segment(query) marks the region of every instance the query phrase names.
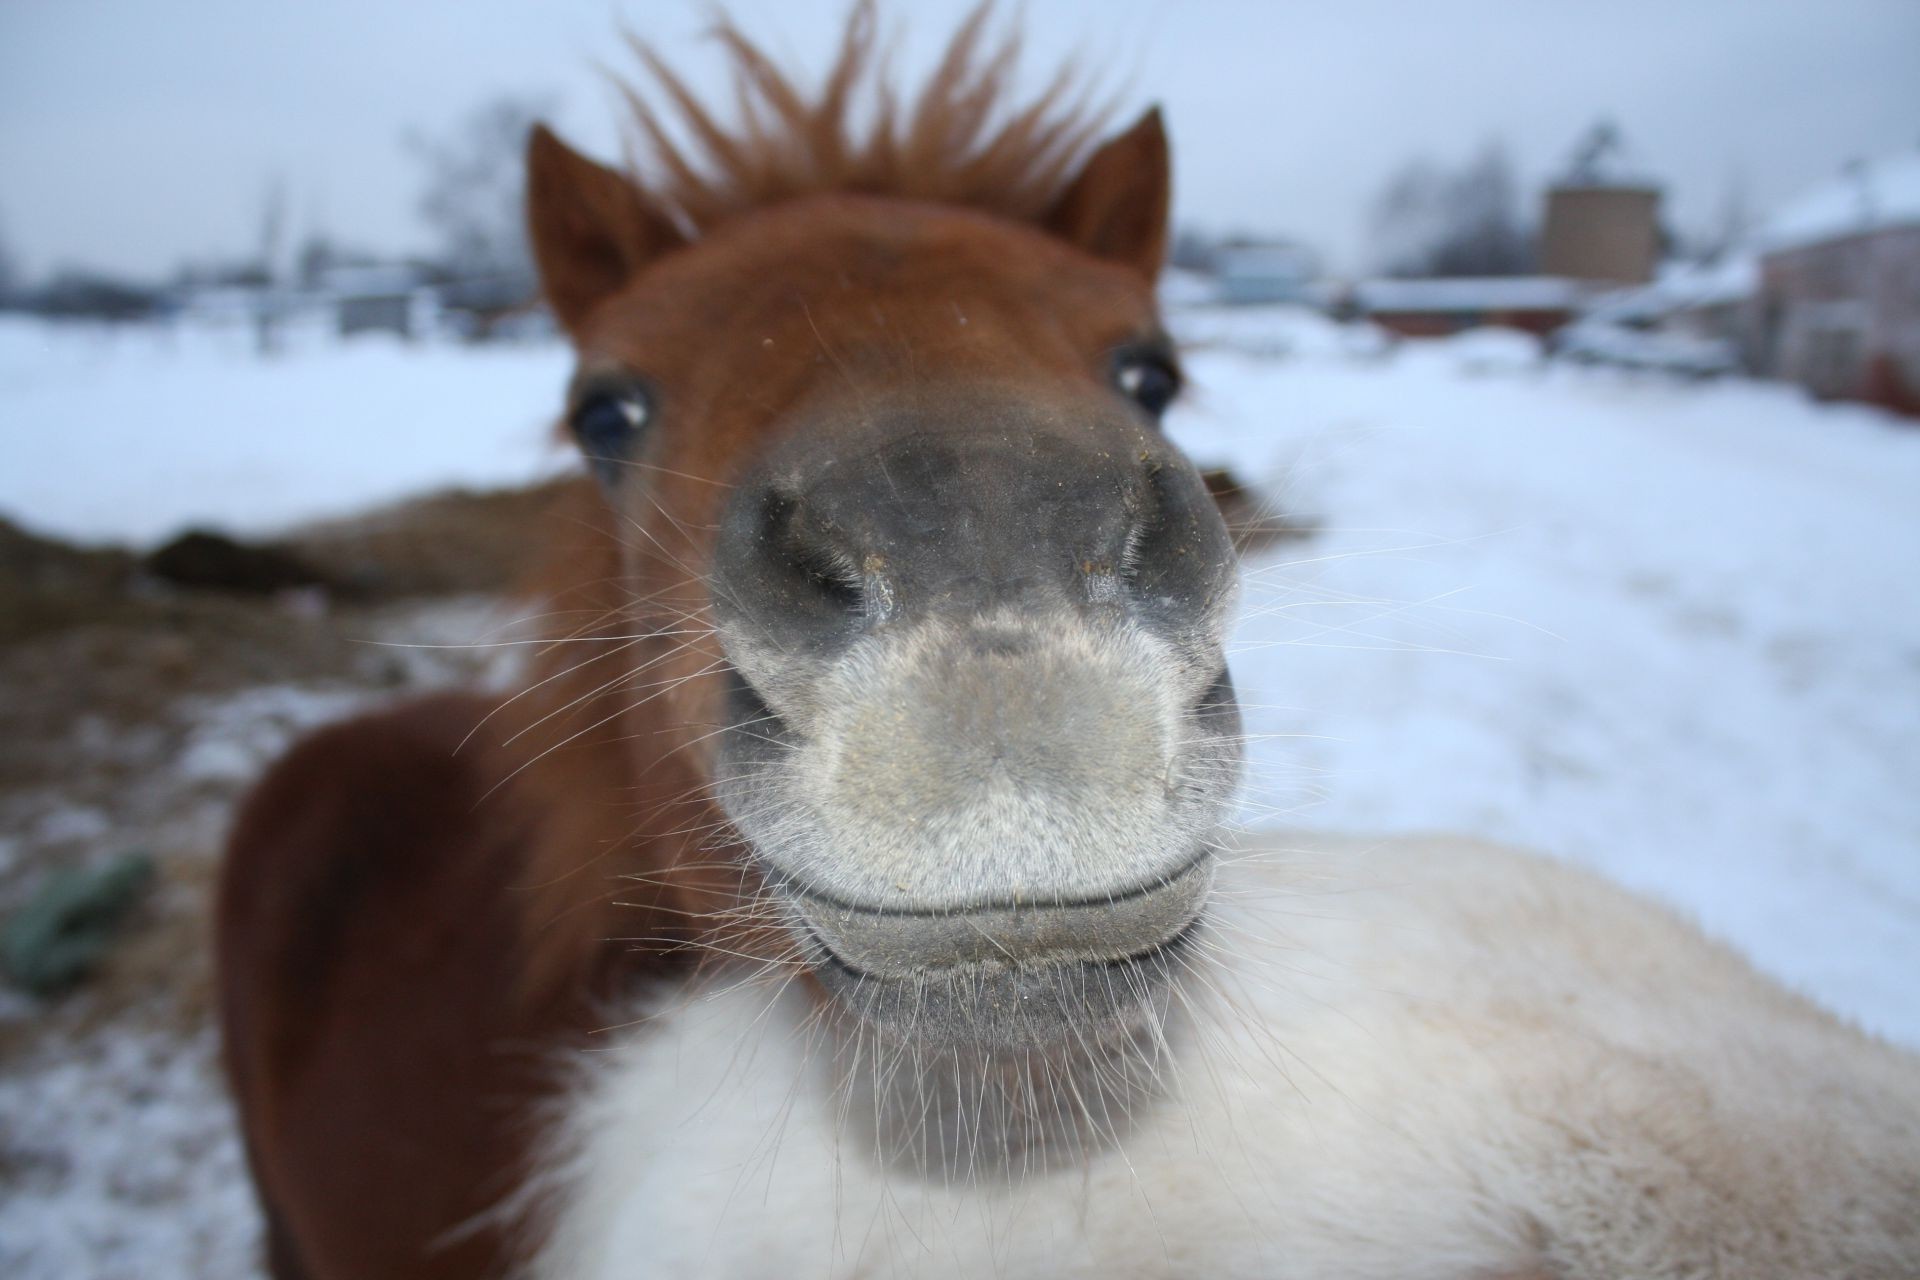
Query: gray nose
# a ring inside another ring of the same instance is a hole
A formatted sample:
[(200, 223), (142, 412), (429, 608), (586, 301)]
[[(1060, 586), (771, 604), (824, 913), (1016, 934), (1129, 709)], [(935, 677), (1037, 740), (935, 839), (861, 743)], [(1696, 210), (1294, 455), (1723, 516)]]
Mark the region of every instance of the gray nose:
[(1208, 605), (1232, 570), (1228, 536), (1198, 475), (1158, 436), (1133, 421), (1065, 423), (1013, 405), (954, 417), (920, 410), (869, 424), (846, 439), (824, 428), (800, 435), (760, 474), (738, 487), (724, 517), (716, 557), (716, 607), (724, 624), (758, 643), (811, 654), (843, 646), (880, 625), (1010, 606), (1118, 610), (1175, 628)]

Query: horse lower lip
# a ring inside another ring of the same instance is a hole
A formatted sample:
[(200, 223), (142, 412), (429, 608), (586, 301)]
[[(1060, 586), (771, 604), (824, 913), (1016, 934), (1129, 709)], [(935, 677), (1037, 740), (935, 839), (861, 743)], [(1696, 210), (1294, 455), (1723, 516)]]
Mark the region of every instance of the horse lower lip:
[(888, 905), (848, 902), (818, 891), (796, 877), (769, 869), (771, 885), (784, 903), (788, 922), (848, 972), (873, 980), (905, 979), (981, 966), (1035, 970), (1063, 964), (1123, 964), (1148, 957), (1185, 931), (1204, 908), (1213, 880), (1213, 856), (1204, 844), (1171, 869), (1094, 896), (1016, 902), (1010, 899), (985, 899), (966, 905)]
[[(1098, 960), (1058, 958), (1035, 962), (1015, 962), (996, 967), (1036, 972), (1082, 967), (1091, 970), (1137, 967), (1159, 960), (1170, 959), (1189, 948), (1198, 932), (1202, 917), (1197, 915), (1174, 934), (1121, 956)], [(819, 961), (814, 967), (828, 966), (855, 980), (879, 982), (900, 982), (980, 968), (977, 964), (930, 967), (913, 975), (888, 975), (865, 969), (843, 957), (811, 926), (801, 922), (800, 927)]]
[(1164, 1016), (1174, 967), (1198, 935), (1201, 917), (1196, 917), (1178, 932), (1124, 957), (1098, 961), (1054, 959), (1039, 963), (971, 963), (896, 975), (876, 974), (849, 963), (804, 923), (798, 926), (812, 955), (809, 967), (836, 1003), (864, 1023), (895, 1038), (989, 1053), (1038, 1049), (1141, 1027)]

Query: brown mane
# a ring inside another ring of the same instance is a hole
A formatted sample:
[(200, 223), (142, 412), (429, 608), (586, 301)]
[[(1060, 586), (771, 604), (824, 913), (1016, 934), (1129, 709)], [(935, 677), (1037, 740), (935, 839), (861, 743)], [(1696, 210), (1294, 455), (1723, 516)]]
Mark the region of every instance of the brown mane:
[[(688, 235), (696, 235), (742, 213), (802, 197), (831, 192), (880, 195), (969, 207), (1021, 221), (1038, 219), (1057, 199), (1108, 113), (1087, 106), (1071, 65), (1028, 103), (1012, 103), (1011, 82), (1020, 51), (1017, 34), (990, 38), (991, 0), (976, 7), (953, 35), (937, 67), (910, 107), (903, 110), (882, 56), (876, 56), (877, 22), (873, 0), (859, 0), (850, 11), (836, 60), (817, 90), (810, 93), (724, 15), (710, 32), (722, 47), (734, 79), (736, 122), (727, 126), (649, 44), (630, 40), (669, 108), (664, 114), (631, 85), (621, 85), (640, 134), (629, 165), (638, 184)], [(688, 139), (677, 141), (669, 122), (681, 125)]]

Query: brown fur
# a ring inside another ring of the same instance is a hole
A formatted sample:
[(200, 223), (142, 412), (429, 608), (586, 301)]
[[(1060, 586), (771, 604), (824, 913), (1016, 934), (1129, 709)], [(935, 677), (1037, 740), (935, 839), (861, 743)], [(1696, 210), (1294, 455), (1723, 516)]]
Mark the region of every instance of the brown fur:
[(850, 107), (871, 66), (872, 13), (861, 4), (824, 90), (809, 99), (729, 25), (720, 30), (743, 80), (739, 131), (724, 131), (657, 57), (645, 55), (697, 141), (696, 157), (672, 147), (654, 115), (640, 109), (660, 170), (649, 188), (575, 154), (542, 129), (530, 141), (529, 219), (547, 296), (579, 350), (583, 375), (607, 366), (644, 370), (658, 392), (663, 425), (634, 466), (644, 473), (644, 506), (615, 511), (583, 481), (571, 517), (556, 522), (551, 573), (540, 587), (551, 644), (526, 688), (506, 700), (443, 697), (329, 729), (298, 747), (256, 790), (234, 831), (218, 915), (225, 1046), (280, 1278), (498, 1275), (508, 1246), (501, 1227), (474, 1221), (521, 1185), (565, 1051), (591, 1045), (601, 1004), (707, 950), (773, 954), (779, 942), (733, 922), (752, 875), (732, 855), (707, 787), (712, 735), (722, 725), (719, 644), (710, 631), (705, 575), (721, 500), (779, 423), (815, 403), (858, 413), (868, 394), (931, 380), (977, 379), (1049, 394), (1107, 395), (1105, 353), (1156, 329), (1150, 285), (1165, 247), (1167, 147), (1155, 113), (1075, 167), (1089, 118), (1062, 107), (1064, 81), (1024, 110), (1001, 111), (1012, 46), (981, 54), (983, 13), (970, 20), (912, 111), (896, 112), (882, 85), (874, 130), (852, 138)]

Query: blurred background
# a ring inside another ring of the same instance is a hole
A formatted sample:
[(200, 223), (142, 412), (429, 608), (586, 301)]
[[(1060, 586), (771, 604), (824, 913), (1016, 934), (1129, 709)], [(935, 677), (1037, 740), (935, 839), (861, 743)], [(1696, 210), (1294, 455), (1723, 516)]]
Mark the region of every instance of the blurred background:
[[(1069, 56), (1122, 110), (1163, 103), (1175, 145), (1177, 238), (1163, 297), (1194, 388), (1168, 429), (1222, 484), (1249, 540), (1235, 666), (1256, 742), (1244, 818), (1356, 830), (1453, 829), (1521, 842), (1591, 866), (1676, 907), (1782, 980), (1885, 1037), (1920, 1047), (1920, 417), (1920, 7), (1905, 0), (1383, 4), (1028, 0), (1024, 74), (1037, 90)], [(513, 678), (517, 581), (548, 494), (575, 472), (551, 431), (571, 357), (537, 303), (519, 220), (521, 143), (537, 118), (604, 159), (621, 155), (633, 31), (714, 102), (729, 91), (702, 4), (254, 3), (14, 0), (0, 8), (0, 983), (0, 1274), (20, 1276), (253, 1276), (257, 1228), (216, 1067), (203, 928), (220, 839), (240, 790), (302, 729), (409, 690)], [(843, 0), (740, 1), (729, 11), (798, 68), (820, 70), (840, 37)], [(890, 9), (900, 83), (912, 86), (968, 6), (932, 0)]]

